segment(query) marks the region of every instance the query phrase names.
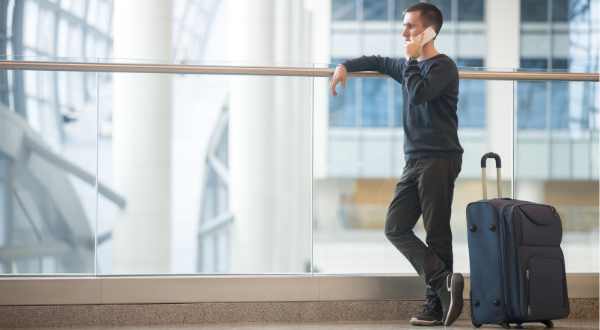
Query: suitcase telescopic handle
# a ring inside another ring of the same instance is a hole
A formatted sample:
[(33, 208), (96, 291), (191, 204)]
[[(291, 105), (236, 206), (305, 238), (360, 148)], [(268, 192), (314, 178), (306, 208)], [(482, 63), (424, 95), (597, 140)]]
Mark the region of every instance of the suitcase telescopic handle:
[(482, 157), (481, 162), (482, 171), (483, 185), (483, 199), (486, 200), (487, 198), (486, 174), (486, 162), (488, 158), (494, 158), (496, 162), (497, 174), (497, 180), (498, 198), (502, 198), (501, 185), (501, 159), (499, 155), (492, 152), (489, 152)]

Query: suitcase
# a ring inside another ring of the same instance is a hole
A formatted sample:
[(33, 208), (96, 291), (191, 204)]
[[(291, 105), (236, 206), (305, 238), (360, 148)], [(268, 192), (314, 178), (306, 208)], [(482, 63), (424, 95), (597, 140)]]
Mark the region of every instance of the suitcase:
[(467, 207), (468, 244), (470, 259), (470, 303), (471, 321), (476, 328), (484, 324), (496, 324), (510, 330), (510, 323), (541, 322), (548, 327), (553, 327), (552, 319), (566, 318), (569, 314), (569, 306), (564, 258), (560, 245), (562, 237), (562, 226), (560, 217), (553, 206), (506, 198), (487, 199), (486, 186), (486, 160), (493, 157), (496, 161), (498, 180), (498, 193), (501, 198), (501, 162), (499, 154), (487, 153), (481, 160), (483, 180), (483, 200), (471, 203)]

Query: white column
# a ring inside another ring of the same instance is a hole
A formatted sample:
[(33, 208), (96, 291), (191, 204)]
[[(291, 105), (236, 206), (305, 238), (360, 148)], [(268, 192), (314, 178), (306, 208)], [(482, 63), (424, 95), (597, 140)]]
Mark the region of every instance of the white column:
[[(271, 257), (273, 247), (275, 211), (274, 199), (275, 195), (275, 165), (274, 98), (274, 78), (266, 76), (232, 76), (230, 92), (230, 127), (229, 131), (230, 155), (230, 187), (231, 209), (235, 216), (231, 242), (232, 251), (231, 260), (231, 270), (235, 273), (262, 273), (271, 270)], [(230, 61), (272, 63), (274, 59), (273, 43), (274, 19), (274, 1), (270, 0), (249, 1), (245, 0), (230, 0)]]
[[(114, 75), (113, 126), (114, 186), (127, 200), (126, 208), (117, 212), (113, 231), (114, 245), (114, 272), (119, 273), (166, 273), (170, 272), (171, 182), (171, 76), (167, 74), (147, 74), (122, 73)], [(170, 60), (172, 48), (171, 41), (171, 27), (172, 5), (170, 0), (116, 0), (114, 6), (114, 58)]]
[[(231, 208), (235, 216), (231, 241), (231, 270), (235, 273), (301, 272), (310, 260), (310, 140), (311, 136), (310, 91), (310, 78), (249, 76), (233, 76), (231, 80), (230, 101), (230, 188)], [(232, 61), (288, 64), (309, 62), (308, 32), (308, 17), (302, 6), (302, 0), (282, 1), (262, 0), (249, 2), (245, 0), (231, 0), (230, 5), (230, 49)]]
[[(520, 63), (520, 53), (519, 49), (520, 35), (520, 0), (486, 0), (485, 5), (486, 38), (487, 42), (486, 49), (485, 67), (490, 68), (507, 69), (518, 68)], [(487, 117), (488, 151), (493, 151), (501, 156), (503, 165), (502, 178), (509, 181), (512, 177), (512, 156), (511, 147), (513, 95), (513, 83), (506, 81), (487, 81)], [(491, 177), (495, 177), (495, 171), (488, 171)], [(510, 196), (510, 191), (503, 191), (504, 196)]]

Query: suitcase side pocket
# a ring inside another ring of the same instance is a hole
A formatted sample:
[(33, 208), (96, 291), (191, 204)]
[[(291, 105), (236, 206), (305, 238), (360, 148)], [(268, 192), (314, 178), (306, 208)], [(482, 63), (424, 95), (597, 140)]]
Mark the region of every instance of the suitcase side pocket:
[(566, 297), (566, 285), (564, 277), (565, 272), (564, 261), (559, 257), (552, 255), (537, 255), (530, 258), (527, 263), (526, 272), (526, 309), (525, 314), (530, 320), (541, 319), (553, 319), (560, 318), (565, 312), (568, 316), (568, 303)]

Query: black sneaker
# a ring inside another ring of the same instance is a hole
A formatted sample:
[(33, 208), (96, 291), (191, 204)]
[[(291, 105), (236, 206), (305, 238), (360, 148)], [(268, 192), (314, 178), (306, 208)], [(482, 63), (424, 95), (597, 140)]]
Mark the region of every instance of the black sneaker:
[(442, 303), (443, 311), (442, 323), (446, 326), (448, 326), (455, 322), (461, 314), (463, 307), (463, 301), (464, 279), (460, 273), (450, 273), (447, 277), (443, 284), (437, 291)]
[(441, 302), (439, 297), (437, 297), (433, 300), (428, 300), (426, 304), (422, 305), (417, 311), (416, 315), (411, 317), (410, 324), (417, 326), (426, 326), (443, 325), (442, 320), (443, 312)]

